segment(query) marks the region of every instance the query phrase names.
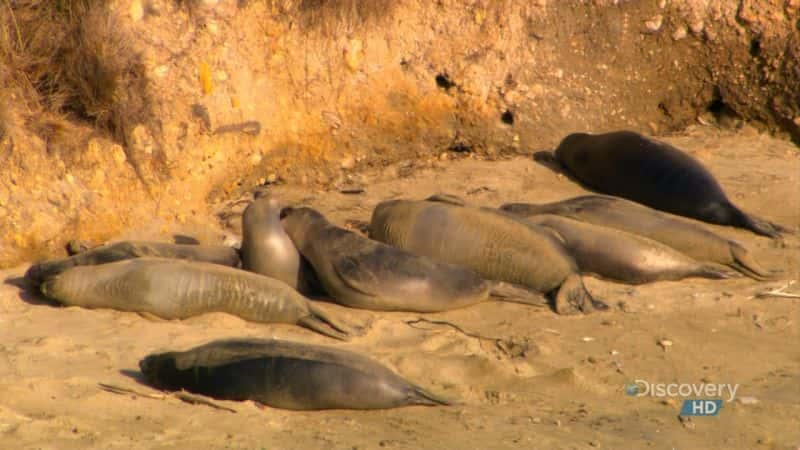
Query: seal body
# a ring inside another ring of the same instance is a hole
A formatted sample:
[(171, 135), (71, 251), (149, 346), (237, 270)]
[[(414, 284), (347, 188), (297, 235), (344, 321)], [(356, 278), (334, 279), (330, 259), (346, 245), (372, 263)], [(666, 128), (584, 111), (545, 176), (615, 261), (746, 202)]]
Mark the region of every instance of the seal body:
[(272, 407), (296, 410), (348, 409), (382, 409), (413, 405), (446, 405), (446, 401), (437, 398), (405, 380), (384, 366), (365, 357), (351, 352), (326, 347), (275, 340), (237, 339), (216, 341), (185, 351), (149, 355), (140, 361), (140, 367), (148, 383), (162, 389), (173, 390), (181, 389), (225, 400), (252, 400)]
[(770, 272), (763, 268), (747, 250), (737, 243), (722, 237), (699, 225), (621, 198), (595, 195), (588, 195), (545, 204), (513, 203), (502, 205), (500, 210), (522, 217), (529, 217), (545, 214), (563, 216), (586, 223), (615, 229), (642, 236), (669, 246), (698, 261), (712, 262), (729, 266), (752, 278), (761, 280), (771, 278)]
[(32, 265), (25, 274), (26, 279), (37, 285), (46, 279), (75, 266), (95, 265), (141, 257), (161, 257), (205, 262), (234, 267), (238, 266), (240, 262), (237, 250), (231, 247), (224, 246), (175, 244), (163, 242), (131, 241), (122, 241), (102, 246), (65, 258), (42, 262)]
[(668, 246), (656, 241), (619, 230), (596, 225), (583, 223), (572, 219), (554, 215), (537, 215), (527, 219), (528, 222), (553, 230), (573, 256), (582, 272), (592, 273), (604, 278), (631, 284), (639, 284), (662, 280), (676, 280), (688, 277), (729, 278), (728, 274), (717, 267), (700, 263)]
[(489, 297), (490, 287), (476, 272), (420, 256), (369, 239), (331, 224), (318, 212), (309, 208), (287, 208), (282, 219), (285, 229), (302, 254), (310, 263), (325, 290), (339, 303), (347, 306), (372, 310), (433, 312), (457, 308), (484, 301)]
[(260, 197), (253, 201), (245, 210), (242, 217), (242, 236), (241, 256), (243, 269), (280, 280), (301, 292), (308, 293), (312, 291), (313, 279), (313, 270), (300, 254), (281, 224), (280, 217), (282, 206), (276, 199), (268, 197)]
[(462, 206), (450, 201), (423, 201), (393, 200), (378, 204), (373, 212), (370, 225), (370, 237), (413, 253), (474, 270), (486, 279), (503, 281), (525, 286), (543, 293), (554, 293), (556, 311), (565, 314), (608, 308), (601, 302), (594, 300), (584, 287), (576, 263), (558, 240), (545, 230), (523, 222), (498, 211)]
[(629, 199), (660, 210), (712, 223), (744, 228), (765, 236), (778, 237), (780, 227), (747, 215), (729, 201), (719, 184), (711, 174), (700, 162), (669, 144), (651, 139), (630, 131), (621, 131), (595, 135), (580, 133), (571, 134), (562, 140), (555, 152), (556, 159), (579, 181), (600, 192)]
[(350, 331), (283, 282), (264, 276), (224, 266), (200, 262), (144, 257), (93, 266), (75, 266), (45, 280), (40, 287), (44, 295), (65, 305), (89, 308), (106, 308), (124, 311), (148, 313), (166, 319), (182, 319), (210, 312), (224, 312), (255, 322), (297, 324), (332, 337), (345, 339)]

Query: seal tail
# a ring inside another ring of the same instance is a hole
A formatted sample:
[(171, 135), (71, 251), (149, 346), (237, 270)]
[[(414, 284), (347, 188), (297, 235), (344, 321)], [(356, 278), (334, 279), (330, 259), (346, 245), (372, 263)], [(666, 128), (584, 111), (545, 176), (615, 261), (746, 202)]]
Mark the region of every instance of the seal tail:
[(534, 306), (546, 306), (548, 303), (546, 298), (540, 293), (531, 290), (527, 288), (510, 283), (499, 281), (491, 281), (489, 295), (494, 300), (512, 303), (524, 304)]
[(573, 273), (567, 277), (555, 293), (554, 304), (555, 309), (558, 314), (567, 315), (577, 314), (582, 312), (586, 314), (596, 310), (604, 311), (609, 308), (607, 304), (601, 301), (594, 299), (586, 289), (579, 274)]
[(759, 281), (766, 281), (778, 278), (778, 274), (767, 270), (761, 267), (755, 260), (752, 255), (742, 246), (734, 242), (730, 242), (729, 247), (734, 261), (728, 265), (729, 266), (749, 277)]
[(413, 385), (409, 390), (407, 394), (408, 403), (412, 405), (435, 406), (449, 406), (453, 404), (452, 402), (432, 394), (421, 388)]

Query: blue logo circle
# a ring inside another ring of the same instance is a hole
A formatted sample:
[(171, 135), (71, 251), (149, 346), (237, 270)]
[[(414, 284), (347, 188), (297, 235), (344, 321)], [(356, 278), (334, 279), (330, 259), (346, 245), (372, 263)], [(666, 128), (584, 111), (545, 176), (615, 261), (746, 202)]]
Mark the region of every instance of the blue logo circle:
[(626, 395), (631, 396), (635, 396), (640, 393), (639, 392), (639, 388), (637, 384), (635, 383), (630, 383), (626, 385), (625, 386), (625, 391)]

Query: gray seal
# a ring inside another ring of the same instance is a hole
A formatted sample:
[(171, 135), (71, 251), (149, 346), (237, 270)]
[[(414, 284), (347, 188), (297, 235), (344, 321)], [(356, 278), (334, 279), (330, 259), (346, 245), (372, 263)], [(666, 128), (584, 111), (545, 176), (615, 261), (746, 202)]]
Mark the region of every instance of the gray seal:
[(312, 304), (304, 297), (283, 282), (264, 276), (237, 269), (209, 263), (159, 258), (145, 257), (92, 266), (75, 266), (45, 280), (39, 287), (45, 296), (65, 305), (89, 308), (105, 308), (151, 314), (166, 319), (183, 319), (210, 312), (224, 312), (255, 322), (296, 324), (338, 339), (347, 339), (351, 332), (336, 319)]
[(245, 210), (242, 217), (242, 243), (240, 251), (243, 269), (280, 280), (301, 292), (306, 294), (312, 292), (313, 281), (314, 277), (313, 270), (304, 259), (282, 226), (280, 217), (282, 206), (278, 200), (270, 197), (258, 197)]
[(28, 281), (38, 286), (43, 280), (76, 266), (95, 265), (147, 256), (199, 261), (234, 267), (239, 266), (240, 260), (236, 248), (218, 245), (198, 245), (176, 244), (161, 242), (133, 241), (121, 241), (101, 246), (66, 258), (57, 259), (34, 264), (27, 270), (25, 277)]
[(716, 279), (731, 278), (730, 274), (713, 265), (703, 264), (676, 250), (659, 242), (623, 231), (592, 224), (583, 223), (572, 219), (555, 215), (538, 215), (527, 218), (528, 222), (553, 230), (575, 259), (582, 273), (594, 273), (603, 278), (630, 284), (640, 284), (663, 280), (677, 280), (689, 277), (700, 277)]
[(754, 279), (763, 280), (773, 278), (774, 274), (763, 268), (755, 259), (752, 254), (739, 244), (718, 235), (698, 224), (650, 208), (624, 199), (608, 196), (588, 195), (545, 204), (517, 203), (509, 203), (501, 206), (500, 210), (522, 217), (529, 217), (544, 214), (553, 214), (577, 220), (586, 223), (612, 228), (645, 237), (667, 245), (698, 261), (712, 262), (728, 266)]
[[(392, 311), (434, 312), (464, 307), (487, 300), (491, 294), (501, 300), (541, 305), (543, 299), (526, 291), (519, 296), (502, 294), (503, 286), (485, 282), (479, 275), (471, 270), (420, 256), (368, 239), (353, 232), (333, 225), (320, 213), (310, 208), (284, 208), (282, 221), (285, 229), (302, 254), (312, 266), (320, 282), (329, 295), (338, 303), (351, 307), (375, 310)], [(509, 291), (522, 291), (509, 286)]]
[(294, 410), (354, 409), (360, 410), (383, 409), (414, 405), (448, 405), (447, 401), (436, 397), (402, 378), (386, 367), (366, 357), (347, 351), (326, 347), (276, 340), (233, 339), (216, 341), (185, 351), (153, 354), (142, 359), (139, 364), (147, 382), (157, 388), (169, 390), (184, 390), (224, 400), (251, 400), (273, 407)]
[(486, 279), (503, 281), (525, 286), (542, 293), (553, 293), (555, 310), (561, 314), (587, 313), (597, 309), (608, 309), (607, 305), (594, 299), (585, 289), (576, 263), (561, 243), (548, 231), (495, 210), (460, 206), (457, 197), (439, 195), (440, 201), (391, 200), (378, 204), (373, 212), (370, 224), (370, 237), (413, 253), (473, 270)]
[(760, 235), (777, 238), (785, 229), (777, 225), (748, 215), (732, 204), (712, 174), (698, 161), (689, 155), (666, 143), (651, 139), (630, 131), (619, 131), (610, 133), (594, 135), (583, 133), (573, 133), (563, 139), (555, 151), (555, 157), (578, 181), (599, 192), (625, 198), (664, 211), (712, 223), (748, 229)]

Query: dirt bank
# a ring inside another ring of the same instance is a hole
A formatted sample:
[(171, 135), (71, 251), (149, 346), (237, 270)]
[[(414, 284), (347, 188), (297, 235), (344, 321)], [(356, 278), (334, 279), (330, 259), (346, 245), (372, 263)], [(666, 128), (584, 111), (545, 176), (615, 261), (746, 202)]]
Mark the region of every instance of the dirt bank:
[(490, 156), (525, 153), (554, 145), (566, 132), (630, 128), (658, 136), (700, 121), (736, 128), (745, 120), (756, 129), (799, 140), (798, 5), (797, 1), (558, 1), (371, 1), (291, 2), (265, 1), (69, 0), (60, 2), (17, 2), (2, 7), (0, 91), (0, 267), (60, 253), (66, 240), (73, 238), (101, 241), (133, 228), (204, 220), (212, 206), (260, 184), (279, 182), (316, 188), (351, 182), (362, 170), (403, 160), (419, 163), (450, 149)]

